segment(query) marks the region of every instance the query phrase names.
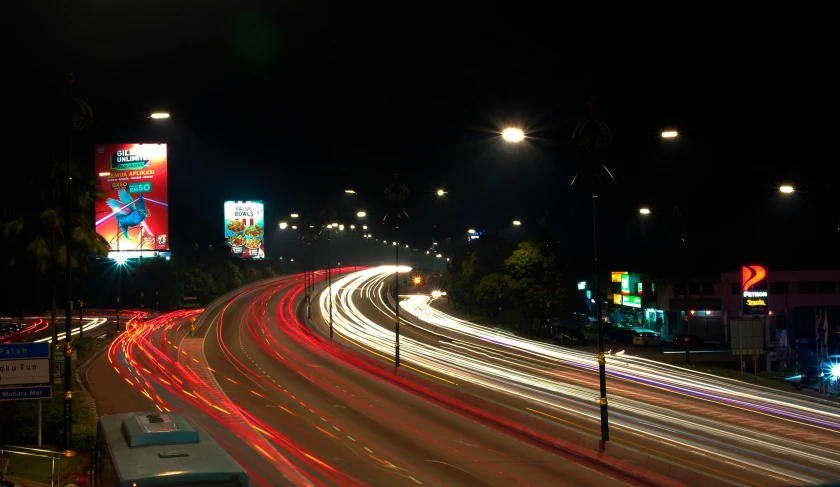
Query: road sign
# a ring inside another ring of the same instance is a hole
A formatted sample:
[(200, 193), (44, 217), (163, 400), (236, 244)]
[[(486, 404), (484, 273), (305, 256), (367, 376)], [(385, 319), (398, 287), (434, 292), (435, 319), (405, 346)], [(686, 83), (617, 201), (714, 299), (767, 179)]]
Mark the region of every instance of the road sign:
[(0, 385), (13, 385), (42, 384), (49, 383), (49, 359), (44, 358), (32, 359), (8, 360), (0, 361)]
[(14, 344), (0, 344), (0, 361), (6, 360), (45, 358), (50, 358), (50, 351), (48, 343), (18, 343)]
[(0, 401), (5, 400), (45, 399), (48, 399), (52, 397), (52, 386), (34, 386), (31, 387), (0, 388)]

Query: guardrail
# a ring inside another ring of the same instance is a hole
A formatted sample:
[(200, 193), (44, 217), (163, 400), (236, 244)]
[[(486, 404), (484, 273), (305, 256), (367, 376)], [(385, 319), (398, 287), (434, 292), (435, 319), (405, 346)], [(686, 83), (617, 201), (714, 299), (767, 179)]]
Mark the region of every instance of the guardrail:
[[(0, 469), (0, 480), (5, 481), (10, 481), (16, 484), (26, 485), (32, 487), (46, 486), (48, 485), (52, 487), (60, 485), (60, 480), (61, 460), (64, 456), (63, 452), (27, 447), (3, 446), (0, 450), (0, 462), (3, 466)], [(36, 457), (42, 458), (51, 463), (49, 484), (19, 477), (11, 475), (7, 475), (8, 468), (11, 463), (13, 455)]]

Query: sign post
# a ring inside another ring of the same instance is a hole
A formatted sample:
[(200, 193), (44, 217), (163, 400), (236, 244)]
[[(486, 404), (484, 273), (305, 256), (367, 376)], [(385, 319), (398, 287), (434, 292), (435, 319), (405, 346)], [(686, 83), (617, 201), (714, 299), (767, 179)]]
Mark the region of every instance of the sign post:
[(52, 388), (50, 384), (50, 362), (51, 346), (47, 343), (20, 343), (18, 344), (0, 344), (0, 401), (34, 399), (38, 400), (37, 437), (37, 446), (42, 447), (42, 399), (52, 398)]

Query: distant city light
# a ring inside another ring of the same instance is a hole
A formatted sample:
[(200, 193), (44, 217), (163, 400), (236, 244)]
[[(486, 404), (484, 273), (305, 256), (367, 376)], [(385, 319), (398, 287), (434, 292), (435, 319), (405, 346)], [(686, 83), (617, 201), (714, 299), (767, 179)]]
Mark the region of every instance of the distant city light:
[(351, 189), (348, 189), (344, 191), (345, 193), (350, 194), (356, 194), (356, 191)]
[(291, 228), (294, 230), (295, 230), (299, 227), (293, 225)]
[(678, 132), (676, 131), (663, 131), (660, 135), (664, 138), (674, 138), (678, 136)]
[(505, 141), (510, 142), (520, 142), (525, 139), (525, 134), (521, 129), (517, 128), (505, 128), (502, 133), (502, 137)]
[(355, 225), (352, 225), (351, 223), (350, 227), (351, 231), (353, 229), (355, 229)]
[(779, 189), (782, 193), (786, 194), (790, 194), (795, 192), (795, 190), (793, 186), (789, 185), (782, 185)]
[(292, 218), (298, 218), (299, 216), (299, 214), (295, 213), (293, 213), (289, 216)]
[(363, 229), (366, 230), (368, 229), (367, 225), (363, 225)]
[(437, 195), (440, 196), (444, 196), (446, 193), (446, 191), (442, 189), (438, 189), (440, 190), (437, 190)]
[(342, 224), (338, 226), (339, 230), (342, 231), (345, 229), (345, 226)]
[(289, 225), (285, 222), (281, 222), (279, 225), (279, 227), (281, 230), (285, 230), (288, 226)]
[(166, 119), (170, 118), (170, 114), (166, 112), (155, 112), (150, 115), (150, 118), (155, 119)]
[(364, 211), (359, 211), (356, 216), (360, 218), (366, 217), (366, 212)]
[(470, 234), (474, 234), (475, 232), (475, 230), (473, 229), (469, 229), (468, 232)]
[(513, 220), (512, 224), (515, 226), (519, 226), (521, 225), (521, 221), (517, 220)]
[(646, 208), (641, 208), (639, 211), (639, 213), (643, 215), (647, 215), (651, 213), (650, 209)]

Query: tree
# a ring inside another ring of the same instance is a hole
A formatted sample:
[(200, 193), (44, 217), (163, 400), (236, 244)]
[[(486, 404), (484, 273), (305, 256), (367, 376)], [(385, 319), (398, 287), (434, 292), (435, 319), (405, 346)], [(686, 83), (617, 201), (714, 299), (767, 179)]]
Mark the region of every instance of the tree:
[(505, 262), (505, 267), (510, 277), (510, 289), (515, 298), (514, 302), (522, 312), (524, 318), (533, 318), (559, 316), (567, 314), (567, 298), (568, 292), (567, 273), (565, 267), (559, 263), (554, 251), (550, 245), (536, 241), (527, 241), (519, 244), (517, 248)]
[[(475, 298), (478, 304), (486, 310), (488, 316), (494, 315), (501, 319), (501, 313), (502, 299), (509, 295), (510, 291), (510, 283), (511, 279), (508, 275), (500, 273), (491, 273), (481, 278), (476, 285), (474, 289)], [(491, 310), (496, 310), (496, 312), (491, 312)]]
[[(18, 259), (30, 258), (34, 263), (35, 270), (41, 274), (50, 274), (51, 288), (51, 321), (53, 341), (57, 338), (56, 322), (59, 274), (62, 269), (66, 270), (68, 259), (67, 247), (69, 242), (71, 249), (69, 261), (72, 268), (78, 269), (83, 273), (90, 271), (92, 258), (107, 256), (108, 244), (96, 231), (92, 211), (94, 200), (105, 196), (96, 187), (96, 178), (86, 173), (76, 163), (54, 160), (51, 165), (36, 173), (32, 184), (42, 188), (40, 202), (27, 201), (18, 207), (19, 217), (3, 225), (3, 236), (13, 243), (22, 243), (25, 254), (9, 255), (9, 265), (14, 266)], [(68, 176), (72, 176), (70, 228), (70, 239), (66, 236), (67, 220)]]

